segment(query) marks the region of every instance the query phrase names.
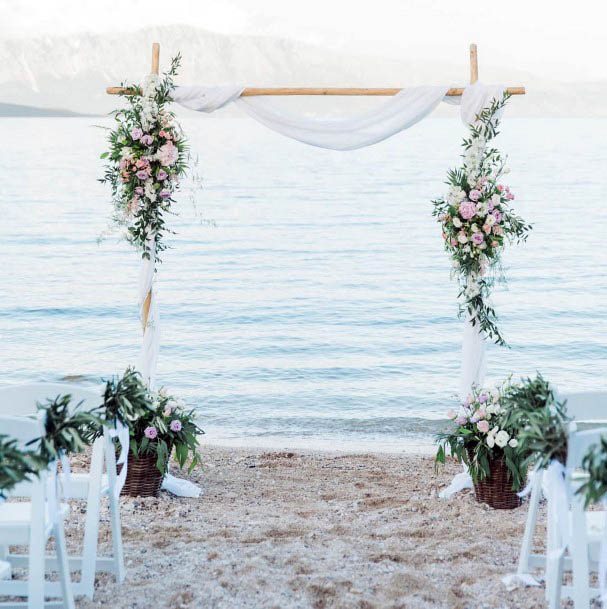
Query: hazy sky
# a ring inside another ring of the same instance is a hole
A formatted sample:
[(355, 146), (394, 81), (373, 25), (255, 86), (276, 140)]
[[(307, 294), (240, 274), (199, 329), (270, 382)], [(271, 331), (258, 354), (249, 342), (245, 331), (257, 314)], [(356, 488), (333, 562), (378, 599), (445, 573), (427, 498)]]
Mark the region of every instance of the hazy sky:
[(607, 35), (605, 31), (607, 16), (607, 2), (603, 0), (578, 0), (571, 2), (556, 0), (508, 0), (501, 2), (486, 0), (375, 0), (371, 2), (351, 0), (6, 0), (0, 0), (0, 37), (13, 37), (76, 33), (87, 31), (125, 30), (161, 24), (184, 23), (226, 33), (291, 37), (338, 49), (402, 57), (415, 57), (421, 54), (431, 60), (452, 59), (466, 53), (468, 42), (477, 42), (481, 48), (482, 60), (493, 65), (509, 65), (557, 80), (607, 79)]

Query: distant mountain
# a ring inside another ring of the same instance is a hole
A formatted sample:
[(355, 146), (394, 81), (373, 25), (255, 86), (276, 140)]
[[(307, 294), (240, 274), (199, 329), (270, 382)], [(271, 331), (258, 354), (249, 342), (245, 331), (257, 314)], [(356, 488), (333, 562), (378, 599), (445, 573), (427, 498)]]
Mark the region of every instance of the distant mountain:
[(24, 105), (5, 103), (0, 102), (0, 117), (64, 117), (87, 116), (83, 114), (64, 109), (42, 108)]
[[(186, 26), (168, 26), (144, 29), (133, 33), (82, 34), (71, 36), (0, 40), (0, 102), (42, 108), (64, 108), (69, 111), (88, 114), (109, 112), (117, 101), (105, 94), (105, 87), (122, 81), (139, 82), (149, 68), (152, 41), (161, 42), (161, 65), (166, 66), (170, 57), (180, 50), (183, 55), (183, 66), (179, 78), (179, 82), (214, 84), (237, 81), (246, 85), (397, 86), (424, 84), (464, 84), (468, 66), (454, 62), (429, 62), (419, 57), (410, 57), (405, 60), (391, 58), (381, 59), (343, 54), (293, 40), (248, 36), (228, 36)], [(607, 116), (607, 106), (603, 101), (607, 93), (607, 82), (564, 84), (546, 81), (527, 73), (509, 68), (481, 65), (481, 78), (486, 81), (528, 86), (528, 94), (511, 105), (510, 114), (529, 116)], [(324, 101), (334, 106), (339, 100)]]

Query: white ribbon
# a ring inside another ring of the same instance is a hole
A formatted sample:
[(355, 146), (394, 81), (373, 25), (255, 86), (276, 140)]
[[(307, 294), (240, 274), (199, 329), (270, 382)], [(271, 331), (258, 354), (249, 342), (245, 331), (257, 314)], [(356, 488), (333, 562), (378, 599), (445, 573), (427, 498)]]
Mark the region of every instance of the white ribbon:
[[(600, 596), (602, 605), (607, 607), (607, 520), (603, 524), (603, 536), (601, 541), (598, 573)], [(604, 498), (601, 503), (605, 511), (607, 509), (607, 498)], [(607, 516), (606, 512), (605, 516)]]
[(564, 465), (557, 460), (553, 458), (544, 475), (544, 487), (548, 503), (548, 517), (553, 528), (555, 542), (558, 535), (558, 543), (551, 550), (548, 554), (548, 559), (560, 556), (564, 551), (570, 539), (569, 502), (565, 478), (566, 471)]
[(55, 460), (48, 464), (48, 468), (47, 497), (47, 506), (49, 519), (54, 524), (58, 523), (59, 517), (58, 483), (57, 478), (57, 461)]
[(111, 438), (118, 438), (121, 448), (118, 460), (116, 462), (117, 465), (122, 465), (122, 468), (117, 477), (116, 487), (113, 491), (117, 499), (119, 497), (126, 480), (127, 473), (128, 455), (130, 439), (129, 428), (119, 421), (116, 421), (115, 428), (108, 429), (108, 432)]
[(62, 467), (62, 471), (63, 475), (62, 480), (62, 487), (63, 495), (67, 498), (71, 497), (70, 491), (71, 479), (71, 468), (69, 458), (64, 450), (59, 451), (59, 456)]

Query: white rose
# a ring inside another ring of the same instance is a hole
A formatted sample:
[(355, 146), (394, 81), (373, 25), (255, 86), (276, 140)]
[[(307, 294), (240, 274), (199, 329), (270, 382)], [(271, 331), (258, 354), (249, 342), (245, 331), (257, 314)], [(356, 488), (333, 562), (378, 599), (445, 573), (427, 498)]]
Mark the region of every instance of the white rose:
[(486, 443), (489, 448), (493, 448), (495, 444), (495, 440), (493, 435), (489, 434), (486, 439)]
[(491, 198), (491, 201), (494, 205), (495, 206), (499, 205), (501, 202), (500, 196), (498, 194), (494, 194)]
[(473, 233), (478, 232), (480, 232), (479, 231), (478, 227), (476, 223), (473, 223), (470, 228)]
[(477, 204), (476, 210), (478, 215), (482, 217), (487, 215), (488, 208), (486, 203), (483, 203), (485, 202)]
[(496, 435), (495, 438), (495, 442), (498, 447), (502, 448), (506, 446), (510, 437), (508, 433), (504, 430), (500, 430)]
[(508, 443), (511, 448), (515, 448), (518, 446), (518, 442), (517, 440), (513, 438)]
[(453, 218), (453, 225), (457, 228), (461, 228), (462, 224), (462, 222), (459, 217), (457, 217), (457, 216)]
[(464, 232), (460, 232), (457, 237), (457, 239), (459, 243), (464, 244), (468, 242), (468, 238)]

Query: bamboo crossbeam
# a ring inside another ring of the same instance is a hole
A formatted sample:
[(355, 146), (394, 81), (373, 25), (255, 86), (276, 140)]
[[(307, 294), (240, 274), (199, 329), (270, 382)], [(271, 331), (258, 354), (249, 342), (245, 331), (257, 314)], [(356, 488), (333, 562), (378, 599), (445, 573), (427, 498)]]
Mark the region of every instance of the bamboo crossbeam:
[[(242, 97), (255, 96), (393, 96), (403, 90), (402, 88), (362, 88), (314, 87), (246, 87), (241, 94)], [(141, 93), (138, 89), (112, 86), (106, 89), (107, 94), (114, 95), (137, 95)], [(513, 86), (506, 89), (507, 92), (512, 95), (524, 95), (526, 92), (524, 86)], [(464, 87), (451, 88), (446, 92), (446, 96), (453, 97), (457, 97), (462, 95), (465, 89)]]

